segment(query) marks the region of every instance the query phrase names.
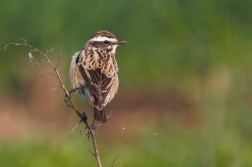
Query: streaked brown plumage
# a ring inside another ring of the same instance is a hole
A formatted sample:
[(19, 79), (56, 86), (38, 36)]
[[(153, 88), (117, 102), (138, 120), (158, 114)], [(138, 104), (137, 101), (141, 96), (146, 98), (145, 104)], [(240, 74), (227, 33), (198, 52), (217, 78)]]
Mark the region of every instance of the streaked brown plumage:
[(98, 121), (107, 122), (106, 114), (105, 113), (104, 108), (108, 102), (110, 102), (114, 97), (117, 91), (119, 82), (117, 73), (118, 69), (117, 63), (115, 58), (116, 48), (119, 44), (123, 44), (127, 42), (123, 41), (118, 41), (115, 36), (111, 33), (107, 31), (98, 31), (88, 40), (84, 47), (82, 51), (78, 51), (73, 55), (71, 64), (70, 69), (70, 78), (73, 88), (81, 88), (77, 90), (79, 94), (82, 99), (88, 99), (94, 107), (94, 119)]

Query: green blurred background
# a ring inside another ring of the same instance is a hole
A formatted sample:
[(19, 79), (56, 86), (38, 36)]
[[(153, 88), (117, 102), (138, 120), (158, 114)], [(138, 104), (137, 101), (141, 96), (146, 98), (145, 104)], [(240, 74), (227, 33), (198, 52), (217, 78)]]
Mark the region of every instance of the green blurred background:
[[(22, 0), (0, 0), (0, 43), (2, 47), (0, 54), (0, 166), (5, 167), (19, 166), (30, 167), (59, 166), (63, 167), (74, 166), (96, 166), (95, 161), (85, 146), (79, 131), (91, 149), (91, 141), (85, 136), (86, 132), (83, 123), (72, 132), (71, 131), (79, 121), (72, 110), (63, 106), (64, 94), (61, 89), (53, 90), (58, 84), (56, 79), (49, 74), (50, 69), (47, 65), (38, 66), (30, 63), (28, 56), (28, 47), (8, 47), (4, 50), (6, 44), (12, 42), (22, 42), (19, 38), (27, 39), (29, 44), (43, 51), (54, 48), (49, 55), (53, 62), (57, 63), (57, 56), (61, 50), (62, 56), (59, 71), (66, 85), (70, 89), (68, 70), (73, 53), (83, 48), (86, 41), (93, 33), (99, 30), (107, 30), (116, 35), (118, 39), (126, 40), (127, 44), (119, 47), (116, 55), (120, 70), (119, 74), (120, 84), (118, 93), (115, 98), (106, 108), (108, 113), (113, 113), (107, 124), (97, 130), (98, 145), (103, 166), (108, 166), (113, 159), (119, 152), (123, 151), (116, 162), (116, 166), (124, 160), (122, 166), (126, 166), (217, 167), (252, 167), (252, 123), (251, 119), (252, 87), (252, 77), (251, 73), (252, 65), (252, 0), (161, 0), (151, 1), (135, 0), (120, 1), (116, 0), (98, 1), (88, 1), (46, 0), (42, 1)], [(90, 120), (92, 117), (92, 109), (88, 103), (82, 101), (75, 95), (74, 100), (80, 110), (87, 110)], [(42, 56), (34, 54), (35, 58), (41, 62)]]

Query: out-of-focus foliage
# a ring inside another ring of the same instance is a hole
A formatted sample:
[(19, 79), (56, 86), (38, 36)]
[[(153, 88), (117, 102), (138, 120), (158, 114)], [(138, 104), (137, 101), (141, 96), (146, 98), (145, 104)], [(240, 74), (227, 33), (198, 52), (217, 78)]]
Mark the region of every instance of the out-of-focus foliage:
[[(67, 1), (42, 1), (44, 2), (26, 0), (22, 1), (9, 1), (3, 0), (0, 7), (1, 35), (1, 42), (2, 46), (9, 42), (18, 41), (18, 38), (24, 38), (35, 46), (45, 50), (47, 48), (55, 48), (57, 52), (63, 47), (64, 63), (69, 62), (72, 54), (83, 47), (87, 39), (96, 31), (102, 29), (108, 30), (116, 34), (118, 38), (127, 40), (128, 44), (118, 49), (118, 54), (117, 58), (121, 69), (120, 76), (124, 84), (151, 85), (159, 83), (160, 85), (175, 82), (180, 82), (198, 75), (203, 76), (210, 70), (224, 65), (237, 68), (242, 67), (250, 60), (249, 52), (251, 47), (251, 10), (252, 2), (244, 0), (242, 1), (233, 0), (225, 1), (208, 1), (194, 0), (190, 1), (176, 0), (164, 1), (166, 0), (150, 1), (118, 1), (114, 0), (106, 1), (81, 1), (77, 2)], [(5, 88), (16, 82), (17, 75), (12, 66), (13, 61), (19, 62), (24, 57), (20, 55), (12, 56), (10, 52), (2, 50), (0, 59), (1, 67), (1, 81), (7, 83), (3, 85)]]
[[(116, 55), (120, 69), (119, 73), (120, 83), (119, 93), (110, 105), (118, 105), (116, 112), (124, 115), (124, 120), (140, 132), (143, 124), (153, 126), (158, 135), (132, 137), (125, 142), (112, 136), (114, 143), (111, 147), (104, 144), (102, 135), (100, 151), (107, 165), (110, 161), (109, 156), (122, 148), (128, 148), (120, 158), (126, 157), (125, 166), (170, 166), (221, 166), (252, 166), (252, 125), (251, 121), (252, 83), (252, 23), (252, 0), (159, 0), (151, 1), (135, 0), (120, 1), (116, 0), (100, 1), (87, 1), (47, 0), (41, 1), (21, 0), (0, 0), (0, 43), (3, 48), (7, 43), (20, 41), (19, 38), (27, 39), (30, 44), (39, 49), (43, 50), (55, 48), (55, 52), (49, 53), (52, 59), (57, 61), (57, 55), (63, 47), (60, 71), (65, 82), (69, 84), (67, 73), (71, 57), (75, 51), (80, 50), (91, 35), (98, 30), (107, 30), (116, 35), (119, 39), (126, 40), (127, 44), (119, 47)], [(94, 164), (89, 160), (74, 156), (79, 149), (87, 151), (83, 147), (73, 150), (68, 146), (62, 146), (62, 150), (58, 151), (61, 146), (34, 139), (26, 139), (31, 145), (24, 147), (21, 140), (13, 144), (3, 141), (0, 147), (0, 166), (56, 166), (76, 166), (85, 163)], [(42, 96), (37, 88), (29, 89), (34, 80), (31, 76), (34, 68), (29, 63), (27, 48), (9, 46), (6, 51), (0, 49), (0, 85), (1, 99), (15, 97), (17, 102), (14, 106), (23, 102), (33, 106), (31, 113), (37, 109), (47, 113), (48, 121), (53, 111), (44, 111), (39, 104), (25, 101), (26, 96), (34, 95), (33, 100)], [(51, 106), (61, 100), (50, 100)], [(64, 145), (76, 147), (74, 143), (69, 142)], [(126, 108), (130, 106), (135, 106), (134, 111)], [(121, 123), (111, 121), (117, 127)], [(107, 150), (113, 152), (107, 157)], [(152, 104), (157, 105), (154, 110)], [(109, 148), (115, 148), (114, 152)], [(58, 161), (54, 161), (54, 155)]]

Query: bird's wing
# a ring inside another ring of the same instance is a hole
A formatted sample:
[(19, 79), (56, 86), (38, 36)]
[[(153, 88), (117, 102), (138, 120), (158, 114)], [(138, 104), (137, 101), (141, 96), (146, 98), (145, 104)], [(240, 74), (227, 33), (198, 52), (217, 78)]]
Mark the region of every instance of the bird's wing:
[(108, 77), (104, 74), (102, 74), (102, 84), (101, 88), (102, 94), (102, 101), (104, 102), (108, 95), (112, 87), (114, 81), (114, 77)]
[(114, 75), (107, 75), (102, 72), (101, 67), (97, 62), (97, 58), (95, 54), (94, 55), (86, 53), (84, 51), (80, 53), (83, 60), (78, 60), (78, 57), (76, 61), (76, 62), (79, 67), (80, 72), (87, 85), (91, 91), (96, 101), (96, 105), (100, 106), (103, 104), (107, 97), (110, 91), (114, 81)]
[(97, 105), (101, 106), (103, 102), (101, 86), (102, 81), (101, 78), (101, 69), (87, 70), (86, 70), (81, 66), (79, 66), (80, 72), (85, 81), (87, 85), (91, 91), (96, 101), (96, 105)]
[(97, 105), (100, 106), (103, 104), (109, 93), (113, 84), (114, 80), (114, 78), (110, 78), (101, 72), (101, 69), (98, 68), (93, 70), (85, 70), (83, 69), (82, 65), (80, 68), (84, 70), (81, 70), (80, 69), (81, 74), (91, 91), (94, 97), (97, 102)]
[(99, 68), (94, 67), (90, 68), (90, 63), (92, 64), (93, 59), (90, 59), (90, 55), (82, 51), (76, 60), (76, 64), (78, 65), (81, 75), (85, 81), (87, 85), (91, 91), (95, 99), (95, 105), (97, 105), (101, 106), (102, 104), (102, 90), (101, 92), (102, 78), (101, 69)]

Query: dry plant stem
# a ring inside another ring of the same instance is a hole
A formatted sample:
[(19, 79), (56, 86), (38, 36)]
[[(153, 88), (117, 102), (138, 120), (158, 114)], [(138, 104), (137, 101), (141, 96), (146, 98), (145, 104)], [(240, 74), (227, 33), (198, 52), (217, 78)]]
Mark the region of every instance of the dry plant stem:
[[(122, 151), (112, 160), (111, 165), (111, 167), (114, 167), (114, 164), (117, 159), (118, 159), (122, 152)], [(122, 160), (119, 166), (121, 166), (121, 165), (123, 161)]]
[(24, 41), (24, 43), (10, 43), (8, 44), (4, 47), (6, 51), (7, 46), (11, 45), (16, 46), (25, 46), (31, 49), (29, 52), (29, 53), (36, 52), (40, 53), (42, 55), (47, 59), (45, 60), (47, 61), (41, 60), (44, 61), (44, 64), (49, 64), (53, 69), (56, 75), (52, 75), (55, 76), (57, 79), (58, 77), (59, 84), (60, 82), (59, 87), (63, 89), (66, 94), (67, 99), (68, 98), (67, 102), (65, 99), (67, 106), (73, 109), (80, 119), (82, 121), (86, 124), (86, 128), (87, 127), (89, 132), (88, 132), (91, 136), (95, 153), (93, 154), (97, 162), (98, 167), (102, 167), (102, 166), (99, 155), (96, 141), (94, 129), (91, 128), (87, 121), (83, 118), (82, 114), (78, 111), (73, 102), (71, 99), (69, 91), (67, 90), (65, 86), (57, 69), (58, 65), (59, 67), (60, 59), (60, 55), (59, 53), (59, 58), (57, 63), (56, 66), (53, 64), (47, 55), (47, 54), (53, 50), (54, 49), (49, 50), (45, 53), (41, 51), (26, 43), (27, 41), (28, 40), (20, 39)]

